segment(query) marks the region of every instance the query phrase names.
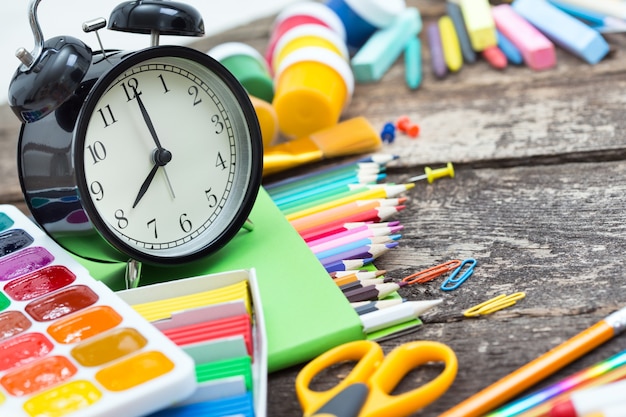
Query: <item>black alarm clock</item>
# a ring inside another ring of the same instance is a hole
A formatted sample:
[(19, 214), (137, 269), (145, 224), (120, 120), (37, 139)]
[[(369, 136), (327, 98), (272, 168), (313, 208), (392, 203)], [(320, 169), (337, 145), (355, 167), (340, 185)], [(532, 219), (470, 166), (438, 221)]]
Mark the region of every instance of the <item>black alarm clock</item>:
[[(165, 0), (141, 0), (125, 2), (114, 9), (108, 21), (108, 29), (150, 34), (153, 46), (137, 51), (107, 50), (93, 51), (80, 40), (65, 35), (44, 41), (37, 20), (36, 10), (40, 0), (32, 0), (30, 7), (30, 20), (36, 44), (32, 53), (20, 48), (17, 55), (21, 63), (12, 80), (9, 91), (9, 104), (22, 123), (18, 145), (18, 174), (25, 200), (34, 219), (52, 238), (77, 256), (99, 261), (126, 261), (130, 259), (156, 265), (177, 265), (197, 260), (219, 250), (246, 225), (261, 183), (263, 157), (261, 134), (254, 109), (245, 90), (229, 71), (208, 55), (188, 47), (158, 45), (159, 34), (200, 36), (204, 34), (204, 25), (199, 13), (188, 5)], [(100, 24), (85, 24), (87, 32)]]

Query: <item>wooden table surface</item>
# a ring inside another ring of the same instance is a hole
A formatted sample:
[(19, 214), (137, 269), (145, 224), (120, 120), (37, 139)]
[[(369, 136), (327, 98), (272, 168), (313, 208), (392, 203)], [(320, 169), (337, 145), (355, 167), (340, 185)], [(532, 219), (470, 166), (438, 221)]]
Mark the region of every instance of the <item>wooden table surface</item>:
[[(437, 415), (585, 329), (626, 304), (624, 273), (626, 182), (626, 142), (624, 138), (626, 99), (626, 37), (617, 34), (607, 37), (613, 49), (612, 55), (593, 67), (558, 48), (558, 67), (538, 73), (522, 66), (496, 71), (482, 60), (441, 81), (432, 76), (428, 49), (423, 47), (424, 77), (420, 89), (411, 92), (405, 85), (402, 61), (398, 61), (379, 83), (357, 85), (352, 103), (343, 117), (366, 116), (377, 128), (405, 114), (422, 127), (417, 140), (401, 135), (381, 150), (402, 157), (389, 168), (388, 180), (396, 183), (423, 172), (424, 166), (439, 167), (450, 161), (456, 166), (456, 177), (429, 184), (422, 182), (408, 193), (408, 207), (396, 217), (405, 226), (399, 247), (380, 258), (376, 265), (396, 279), (451, 259), (477, 259), (474, 275), (459, 289), (443, 293), (437, 284), (401, 288), (401, 294), (411, 300), (442, 298), (444, 303), (423, 316), (424, 326), (417, 332), (382, 343), (385, 352), (402, 343), (416, 339), (440, 341), (452, 347), (460, 360), (458, 374), (452, 387), (437, 401), (415, 415), (425, 417)], [(19, 123), (7, 107), (0, 108), (0, 202), (24, 206), (17, 176), (15, 153)], [(298, 366), (269, 375), (268, 416), (290, 417), (302, 415), (293, 387)], [(226, 41), (242, 41), (264, 52), (272, 17), (196, 42), (201, 51)], [(541, 383), (542, 387), (626, 349), (626, 336), (618, 336)], [(524, 291), (527, 297), (513, 307), (482, 318), (464, 319), (462, 311), (495, 295)], [(446, 13), (444, 1), (407, 1), (419, 9), (425, 24)], [(320, 386), (332, 384), (334, 376), (325, 376)], [(205, 16), (206, 25), (219, 16)]]

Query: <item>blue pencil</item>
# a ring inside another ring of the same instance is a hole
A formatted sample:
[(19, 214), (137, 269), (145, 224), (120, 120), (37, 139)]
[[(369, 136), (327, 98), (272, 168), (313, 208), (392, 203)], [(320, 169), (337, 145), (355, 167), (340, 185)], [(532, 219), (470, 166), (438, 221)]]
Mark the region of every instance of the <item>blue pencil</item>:
[(374, 236), (353, 241), (353, 242), (346, 243), (333, 248), (322, 251), (315, 254), (318, 259), (323, 259), (332, 256), (354, 249), (363, 247), (368, 245), (377, 244), (384, 244), (391, 243), (400, 239), (401, 235), (399, 234), (392, 234), (394, 235), (380, 236)]
[(358, 269), (363, 267), (373, 262), (374, 258), (367, 258), (363, 259), (352, 259), (339, 261), (325, 266), (324, 267), (328, 273), (333, 272), (341, 271)]
[[(270, 192), (271, 199), (280, 199), (290, 195), (302, 193), (309, 190), (314, 190), (320, 187), (329, 185), (334, 186), (345, 184), (366, 182), (365, 183), (373, 182), (384, 179), (387, 175), (376, 170), (364, 169), (366, 170), (351, 171), (347, 171), (334, 176), (325, 177), (301, 183), (294, 187), (283, 188)], [(376, 177), (376, 180), (372, 181), (372, 177)]]
[(357, 259), (376, 259), (394, 247), (398, 246), (398, 242), (391, 242), (393, 243), (368, 245), (347, 251), (321, 259), (320, 262), (325, 266), (334, 264), (336, 262)]

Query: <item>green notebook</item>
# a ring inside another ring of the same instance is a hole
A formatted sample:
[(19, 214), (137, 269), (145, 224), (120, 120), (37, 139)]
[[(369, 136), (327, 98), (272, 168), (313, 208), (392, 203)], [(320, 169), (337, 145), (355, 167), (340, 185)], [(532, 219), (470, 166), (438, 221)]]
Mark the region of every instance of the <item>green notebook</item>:
[[(189, 266), (170, 268), (143, 267), (140, 286), (193, 276), (234, 270), (255, 268), (265, 318), (268, 348), (268, 370), (271, 372), (307, 361), (340, 344), (365, 338), (358, 316), (312, 252), (275, 205), (265, 190), (261, 189), (250, 217), (254, 224), (254, 230), (250, 232), (242, 230), (221, 250), (202, 261)], [(115, 290), (125, 289), (124, 274), (126, 265), (122, 263), (105, 264), (92, 262), (77, 258), (94, 276)]]

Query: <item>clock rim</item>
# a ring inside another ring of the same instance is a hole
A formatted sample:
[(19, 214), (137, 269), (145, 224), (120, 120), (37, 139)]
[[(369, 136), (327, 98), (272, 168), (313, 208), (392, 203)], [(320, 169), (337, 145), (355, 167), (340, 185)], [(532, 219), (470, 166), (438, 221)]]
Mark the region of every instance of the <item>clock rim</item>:
[[(77, 189), (81, 204), (94, 228), (103, 240), (123, 254), (133, 259), (146, 263), (160, 265), (178, 265), (199, 260), (221, 249), (237, 234), (249, 217), (261, 186), (263, 159), (263, 149), (260, 128), (255, 110), (245, 89), (234, 76), (220, 63), (208, 55), (189, 47), (173, 46), (156, 46), (129, 53), (111, 68), (100, 76), (90, 90), (79, 112), (72, 140), (73, 154)], [(84, 137), (97, 102), (113, 81), (126, 70), (147, 60), (170, 57), (192, 60), (205, 67), (219, 78), (231, 92), (239, 105), (249, 132), (250, 160), (251, 164), (247, 187), (244, 191), (242, 202), (229, 225), (220, 232), (210, 241), (192, 252), (180, 255), (159, 256), (148, 253), (128, 244), (112, 232), (101, 218), (91, 198), (84, 174), (84, 148), (77, 143), (84, 144)]]

